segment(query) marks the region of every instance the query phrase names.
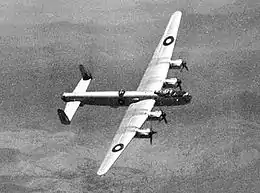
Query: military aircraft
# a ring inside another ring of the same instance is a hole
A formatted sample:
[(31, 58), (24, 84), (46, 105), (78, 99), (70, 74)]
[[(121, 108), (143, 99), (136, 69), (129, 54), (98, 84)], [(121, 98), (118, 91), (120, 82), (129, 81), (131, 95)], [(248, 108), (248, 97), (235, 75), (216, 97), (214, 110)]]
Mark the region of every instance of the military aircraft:
[(181, 80), (177, 78), (171, 78), (167, 79), (168, 69), (188, 69), (185, 61), (181, 59), (175, 60), (171, 60), (172, 55), (182, 14), (180, 11), (176, 11), (171, 17), (164, 33), (145, 72), (143, 77), (136, 91), (126, 91), (122, 89), (118, 91), (108, 91), (86, 92), (87, 89), (92, 79), (92, 75), (80, 64), (80, 71), (82, 75), (82, 79), (81, 79), (72, 93), (63, 93), (62, 100), (66, 102), (65, 110), (58, 109), (58, 113), (61, 123), (66, 125), (70, 124), (73, 116), (79, 106), (88, 105), (96, 105), (116, 107), (125, 106), (129, 106), (117, 131), (106, 155), (97, 172), (98, 175), (102, 175), (106, 173), (117, 159), (133, 138), (150, 138), (150, 142), (152, 142), (152, 135), (157, 133), (150, 128), (146, 129), (140, 129), (146, 120), (151, 121), (157, 120), (160, 121), (164, 120), (167, 124), (166, 115), (162, 110), (151, 111), (154, 106), (171, 106), (184, 105), (190, 103), (192, 97), (189, 93), (182, 90), (181, 85)]

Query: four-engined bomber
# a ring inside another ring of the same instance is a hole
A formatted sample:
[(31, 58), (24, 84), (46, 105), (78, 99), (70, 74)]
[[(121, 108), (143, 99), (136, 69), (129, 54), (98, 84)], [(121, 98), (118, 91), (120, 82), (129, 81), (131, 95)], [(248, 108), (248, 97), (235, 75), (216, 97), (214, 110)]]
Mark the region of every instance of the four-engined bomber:
[(98, 170), (97, 174), (101, 175), (105, 174), (127, 146), (133, 138), (149, 138), (152, 145), (152, 137), (156, 132), (151, 129), (153, 128), (141, 129), (141, 128), (146, 120), (151, 121), (163, 121), (167, 124), (166, 113), (161, 110), (152, 111), (153, 106), (173, 106), (189, 104), (192, 98), (188, 92), (183, 91), (181, 85), (182, 81), (177, 78), (167, 78), (168, 70), (173, 69), (188, 70), (186, 62), (181, 59), (175, 60), (171, 60), (172, 54), (175, 44), (178, 30), (182, 14), (180, 11), (176, 11), (171, 17), (164, 33), (145, 72), (143, 77), (136, 91), (128, 91), (121, 89), (118, 91), (108, 91), (86, 92), (87, 89), (92, 79), (92, 75), (80, 64), (80, 70), (82, 78), (72, 93), (63, 93), (62, 100), (66, 102), (65, 110), (58, 109), (58, 114), (62, 124), (66, 125), (70, 124), (73, 116), (79, 106), (90, 105), (96, 105), (116, 107), (125, 106), (129, 106), (117, 131), (105, 157), (101, 165)]

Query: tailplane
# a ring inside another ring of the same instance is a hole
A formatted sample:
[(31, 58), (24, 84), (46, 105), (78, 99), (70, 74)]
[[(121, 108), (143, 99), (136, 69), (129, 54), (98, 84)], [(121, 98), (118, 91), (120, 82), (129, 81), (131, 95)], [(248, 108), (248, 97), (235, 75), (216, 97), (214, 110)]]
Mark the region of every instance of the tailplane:
[[(68, 125), (70, 124), (73, 117), (81, 103), (80, 101), (70, 101), (72, 102), (67, 102), (64, 110), (60, 109), (57, 110), (58, 115), (60, 120), (62, 124)], [(75, 88), (72, 93), (85, 92), (87, 89), (92, 79), (92, 76), (90, 72), (85, 69), (83, 65), (80, 65), (79, 67), (82, 77), (82, 79), (80, 80)], [(66, 101), (64, 98), (63, 99)]]

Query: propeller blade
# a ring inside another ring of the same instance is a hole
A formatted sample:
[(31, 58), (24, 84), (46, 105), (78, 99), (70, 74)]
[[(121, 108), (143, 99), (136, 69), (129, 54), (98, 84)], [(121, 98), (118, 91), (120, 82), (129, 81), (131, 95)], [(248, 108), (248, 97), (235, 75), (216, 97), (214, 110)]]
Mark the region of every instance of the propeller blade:
[(187, 66), (187, 64), (184, 60), (183, 64), (183, 68), (185, 68), (188, 72), (189, 70)]
[(166, 118), (164, 118), (165, 124), (168, 124), (168, 122)]
[(156, 134), (157, 132), (152, 130), (152, 129), (151, 127), (150, 140), (150, 144), (152, 145), (153, 134)]
[(182, 87), (181, 86), (182, 82), (179, 78), (177, 82), (177, 87), (179, 87), (180, 91), (182, 91)]
[(166, 118), (166, 113), (162, 111), (161, 120), (165, 120), (164, 121), (167, 125), (168, 122)]
[(188, 68), (185, 62), (184, 68), (188, 71), (190, 70)]
[(189, 71), (188, 66), (187, 68), (187, 64), (184, 60), (181, 65), (182, 66), (180, 72), (181, 70), (181, 73), (184, 68), (188, 71)]
[(163, 119), (166, 124), (168, 123), (168, 122), (166, 118), (166, 113), (161, 110), (162, 113), (159, 119), (159, 121), (160, 123)]
[(151, 123), (150, 128), (151, 126), (150, 131), (152, 132), (149, 133), (150, 139), (150, 145), (152, 145), (152, 139), (153, 131), (152, 126), (152, 122), (149, 123)]

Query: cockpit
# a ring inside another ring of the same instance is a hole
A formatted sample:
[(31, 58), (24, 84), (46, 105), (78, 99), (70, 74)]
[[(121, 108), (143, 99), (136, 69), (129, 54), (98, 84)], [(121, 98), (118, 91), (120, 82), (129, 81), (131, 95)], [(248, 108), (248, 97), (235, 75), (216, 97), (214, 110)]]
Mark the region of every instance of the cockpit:
[(158, 91), (155, 91), (154, 93), (160, 96), (167, 97), (182, 97), (186, 95), (188, 95), (188, 93), (184, 91), (177, 91), (171, 88), (166, 88), (168, 89), (162, 89)]
[[(169, 100), (171, 101), (176, 105), (182, 105), (187, 104), (191, 101), (192, 97), (188, 92), (182, 91), (177, 91), (172, 88), (165, 88), (167, 89), (162, 89), (158, 91), (156, 91), (153, 93), (161, 97), (166, 99), (166, 101), (164, 100), (161, 100), (161, 105), (162, 104), (166, 104), (164, 102), (169, 101)], [(170, 106), (171, 105), (173, 104), (170, 102)]]

